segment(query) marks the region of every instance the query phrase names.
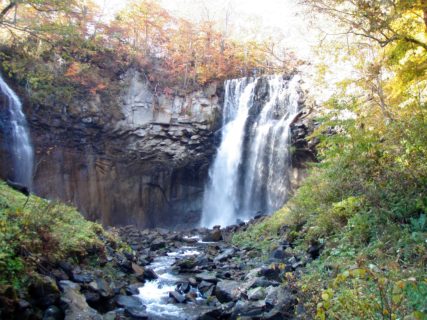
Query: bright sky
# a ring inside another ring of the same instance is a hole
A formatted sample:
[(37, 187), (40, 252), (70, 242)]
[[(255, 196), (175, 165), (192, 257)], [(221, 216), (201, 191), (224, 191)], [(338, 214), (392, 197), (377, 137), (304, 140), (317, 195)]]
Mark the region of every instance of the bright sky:
[[(189, 19), (195, 20), (208, 18), (224, 21), (227, 11), (231, 12), (230, 18), (234, 35), (240, 37), (244, 36), (253, 38), (258, 37), (263, 37), (284, 38), (286, 43), (286, 47), (294, 49), (302, 58), (307, 58), (310, 52), (310, 45), (314, 44), (313, 30), (309, 30), (307, 20), (302, 15), (300, 6), (297, 4), (298, 0), (214, 0), (160, 0), (161, 4), (166, 8), (177, 14), (181, 15)], [(127, 0), (96, 0), (101, 7), (104, 6), (106, 14), (111, 15), (125, 6)]]

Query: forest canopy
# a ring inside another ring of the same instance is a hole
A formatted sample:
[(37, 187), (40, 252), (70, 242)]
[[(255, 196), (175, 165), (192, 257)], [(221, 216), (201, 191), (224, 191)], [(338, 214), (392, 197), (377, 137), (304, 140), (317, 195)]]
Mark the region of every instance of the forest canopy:
[(0, 5), (0, 37), (3, 44), (1, 58), (3, 69), (33, 92), (32, 97), (43, 101), (54, 91), (61, 99), (66, 100), (77, 91), (83, 94), (101, 92), (110, 87), (113, 80), (132, 66), (143, 71), (157, 93), (171, 93), (177, 90), (189, 91), (209, 82), (255, 74), (271, 73), (277, 71), (287, 71), (293, 67), (270, 53), (270, 42), (238, 41), (229, 37), (215, 26), (215, 21), (207, 20), (196, 23), (173, 15), (153, 0), (132, 1), (111, 19), (105, 19), (102, 15), (102, 11), (94, 1), (78, 0), (67, 1), (61, 0), (1, 0)]

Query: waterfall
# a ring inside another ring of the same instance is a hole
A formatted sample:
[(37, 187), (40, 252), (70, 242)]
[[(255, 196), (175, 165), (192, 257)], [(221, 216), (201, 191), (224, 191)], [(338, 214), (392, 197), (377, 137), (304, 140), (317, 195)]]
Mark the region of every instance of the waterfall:
[(30, 138), (27, 121), (22, 109), (22, 104), (15, 92), (14, 92), (0, 76), (0, 92), (2, 96), (0, 99), (0, 108), (6, 114), (5, 119), (1, 119), (1, 124), (4, 129), (5, 133), (7, 148), (10, 149), (13, 162), (12, 167), (12, 173), (11, 177), (13, 181), (21, 184), (27, 187), (31, 190), (33, 177), (33, 165), (34, 153)]
[(238, 218), (244, 220), (254, 216), (258, 213), (270, 213), (280, 208), (288, 197), (290, 181), (289, 176), (291, 163), (290, 144), (290, 124), (298, 112), (298, 103), (300, 99), (299, 77), (295, 76), (289, 80), (281, 76), (255, 78), (247, 78), (225, 81), (225, 97), (223, 111), (223, 125), (221, 142), (209, 174), (209, 181), (205, 189), (201, 225), (208, 227), (219, 225), (225, 226), (235, 223)]

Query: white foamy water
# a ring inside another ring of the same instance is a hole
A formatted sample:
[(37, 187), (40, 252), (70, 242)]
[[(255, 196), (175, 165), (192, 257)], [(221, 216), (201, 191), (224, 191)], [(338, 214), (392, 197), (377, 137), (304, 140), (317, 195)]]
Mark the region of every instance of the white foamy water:
[(198, 255), (201, 252), (192, 247), (183, 247), (175, 251), (170, 252), (165, 256), (156, 257), (152, 263), (148, 266), (155, 271), (159, 278), (155, 280), (146, 282), (143, 287), (139, 288), (139, 292), (138, 296), (146, 307), (147, 313), (153, 318), (172, 320), (179, 319), (186, 319), (186, 315), (183, 307), (175, 304), (169, 303), (169, 292), (175, 291), (176, 284), (183, 279), (172, 273), (172, 265), (179, 259)]
[(12, 177), (13, 181), (21, 184), (27, 187), (31, 190), (33, 177), (33, 172), (34, 152), (30, 138), (27, 121), (22, 109), (22, 103), (16, 94), (0, 76), (0, 93), (3, 97), (0, 99), (0, 103), (5, 102), (5, 106), (4, 106), (8, 113), (8, 123), (3, 122), (3, 120), (0, 120), (6, 130), (6, 137), (8, 144), (6, 147), (10, 148), (13, 161), (12, 169)]
[(260, 213), (266, 214), (271, 213), (280, 208), (286, 200), (289, 192), (291, 159), (290, 144), (290, 126), (298, 111), (300, 96), (300, 79), (298, 75), (290, 79), (286, 79), (282, 76), (273, 76), (255, 79), (247, 78), (225, 81), (225, 98), (223, 112), (223, 122), (222, 139), (209, 174), (210, 180), (205, 190), (201, 225), (209, 228), (215, 225), (225, 226), (236, 223), (236, 219), (247, 220)]

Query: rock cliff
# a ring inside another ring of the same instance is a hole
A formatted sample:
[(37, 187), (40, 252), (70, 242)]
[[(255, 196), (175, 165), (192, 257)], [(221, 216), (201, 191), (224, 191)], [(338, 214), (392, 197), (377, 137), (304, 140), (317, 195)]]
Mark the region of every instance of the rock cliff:
[(198, 91), (184, 95), (157, 94), (141, 73), (131, 69), (121, 80), (122, 91), (111, 101), (105, 101), (101, 95), (95, 95), (88, 101), (77, 101), (73, 106), (32, 106), (28, 111), (36, 157), (34, 184), (36, 193), (49, 198), (58, 199), (74, 204), (91, 219), (99, 221), (106, 225), (116, 225), (133, 224), (139, 226), (177, 226), (197, 223), (204, 186), (210, 162), (214, 152), (214, 133), (218, 128), (221, 100), (221, 88), (214, 83)]
[[(134, 225), (138, 227), (167, 227), (184, 228), (198, 223), (202, 206), (203, 193), (208, 177), (208, 171), (216, 150), (221, 122), (223, 87), (215, 82), (195, 92), (168, 94), (157, 91), (141, 72), (130, 69), (118, 82), (118, 90), (92, 96), (88, 99), (75, 98), (72, 105), (54, 101), (48, 105), (38, 105), (24, 100), (35, 151), (34, 192), (43, 197), (60, 200), (74, 205), (90, 219), (99, 221), (105, 225)], [(292, 184), (296, 188), (305, 174), (305, 161), (314, 159), (313, 148), (305, 139), (312, 129), (314, 123), (303, 111), (292, 127), (293, 157)], [(8, 166), (7, 143), (2, 145), (0, 157), (0, 177), (7, 178)], [(266, 90), (262, 87), (266, 82), (260, 81), (257, 100), (261, 101)], [(31, 95), (24, 88), (15, 87), (21, 97)], [(260, 112), (256, 103), (251, 112)], [(305, 99), (301, 99), (301, 106), (304, 111)]]

